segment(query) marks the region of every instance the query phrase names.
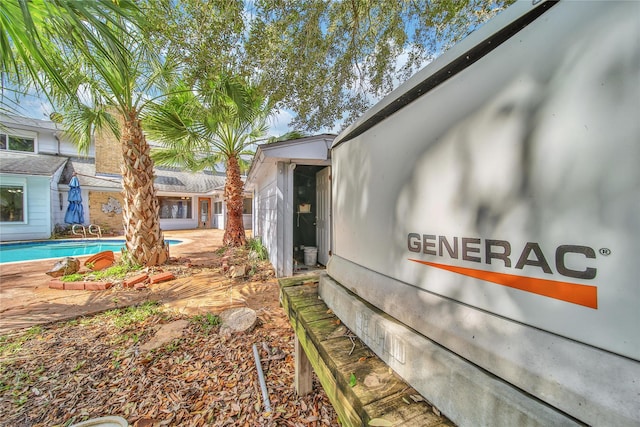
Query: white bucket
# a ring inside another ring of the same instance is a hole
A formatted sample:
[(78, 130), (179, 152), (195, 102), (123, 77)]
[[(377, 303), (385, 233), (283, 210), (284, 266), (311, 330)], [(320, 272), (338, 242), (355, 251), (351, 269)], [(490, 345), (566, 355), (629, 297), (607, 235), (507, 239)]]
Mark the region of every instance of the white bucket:
[(304, 247), (304, 264), (308, 266), (312, 266), (316, 265), (317, 261), (317, 249), (316, 247), (312, 247), (306, 246), (308, 247)]

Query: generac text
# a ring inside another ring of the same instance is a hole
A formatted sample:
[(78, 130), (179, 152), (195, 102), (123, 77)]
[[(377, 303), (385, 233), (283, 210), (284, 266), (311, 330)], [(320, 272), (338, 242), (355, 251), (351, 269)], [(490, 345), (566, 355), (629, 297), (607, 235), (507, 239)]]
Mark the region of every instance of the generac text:
[[(553, 274), (551, 267), (543, 251), (538, 243), (528, 241), (520, 251), (512, 254), (512, 246), (510, 241), (486, 239), (475, 238), (438, 236), (429, 234), (409, 233), (407, 237), (407, 247), (409, 251), (413, 252), (442, 257), (447, 256), (453, 259), (461, 259), (465, 261), (490, 264), (494, 261), (501, 261), (507, 269), (512, 267), (512, 259), (517, 260), (513, 268), (522, 269), (526, 266), (540, 268), (545, 274)], [(596, 259), (596, 253), (592, 247), (577, 245), (561, 245), (556, 248), (554, 253), (555, 269), (559, 274), (567, 277), (590, 280), (596, 277), (597, 269), (586, 265), (580, 269), (568, 267), (566, 259), (568, 254), (575, 254), (586, 259)]]

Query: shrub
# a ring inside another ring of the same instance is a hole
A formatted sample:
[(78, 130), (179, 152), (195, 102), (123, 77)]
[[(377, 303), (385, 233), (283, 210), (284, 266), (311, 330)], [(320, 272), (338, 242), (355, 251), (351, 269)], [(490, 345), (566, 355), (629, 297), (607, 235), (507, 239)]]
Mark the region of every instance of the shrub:
[(261, 239), (257, 238), (252, 238), (247, 241), (247, 246), (250, 251), (255, 253), (259, 260), (264, 260), (268, 259), (268, 252), (266, 248), (262, 243)]

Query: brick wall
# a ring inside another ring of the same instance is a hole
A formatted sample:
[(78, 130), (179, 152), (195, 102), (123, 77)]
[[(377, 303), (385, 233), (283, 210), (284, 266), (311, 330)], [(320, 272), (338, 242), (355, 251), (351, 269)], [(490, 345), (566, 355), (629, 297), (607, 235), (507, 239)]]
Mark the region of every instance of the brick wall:
[(93, 224), (97, 224), (103, 228), (107, 227), (118, 234), (123, 234), (123, 222), (121, 209), (123, 205), (123, 196), (118, 192), (109, 192), (89, 191), (89, 216)]
[(96, 173), (121, 174), (122, 154), (120, 143), (109, 130), (102, 130), (96, 133), (94, 141), (95, 145), (95, 151)]

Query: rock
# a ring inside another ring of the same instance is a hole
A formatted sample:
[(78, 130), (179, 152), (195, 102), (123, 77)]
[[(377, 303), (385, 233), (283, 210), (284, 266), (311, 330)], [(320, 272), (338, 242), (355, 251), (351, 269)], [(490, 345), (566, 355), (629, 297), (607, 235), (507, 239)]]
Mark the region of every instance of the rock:
[(186, 320), (179, 320), (164, 325), (157, 331), (154, 337), (140, 347), (140, 351), (143, 352), (161, 347), (177, 338), (180, 338), (183, 334), (184, 329), (188, 326), (189, 322)]
[(220, 315), (220, 319), (222, 323), (220, 330), (220, 335), (228, 335), (239, 332), (249, 331), (257, 324), (257, 315), (255, 311), (247, 307), (243, 307), (241, 308), (235, 308), (223, 311)]
[(47, 271), (46, 274), (52, 277), (59, 277), (72, 274), (78, 272), (80, 268), (80, 263), (78, 259), (71, 257), (65, 257), (57, 262), (50, 271)]
[(241, 265), (239, 266), (231, 266), (229, 270), (230, 277), (233, 278), (244, 277), (246, 274), (247, 269), (246, 265)]

